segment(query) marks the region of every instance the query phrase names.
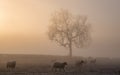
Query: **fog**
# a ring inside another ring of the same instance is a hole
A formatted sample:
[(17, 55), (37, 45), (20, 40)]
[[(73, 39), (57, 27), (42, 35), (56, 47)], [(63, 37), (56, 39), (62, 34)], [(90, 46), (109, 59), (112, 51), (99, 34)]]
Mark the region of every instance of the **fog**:
[(61, 8), (69, 10), (71, 13), (76, 14), (84, 15), (88, 17), (88, 21), (92, 24), (92, 41), (90, 46), (86, 48), (82, 48), (78, 49), (74, 48), (73, 51), (73, 55), (76, 56), (86, 56), (105, 57), (120, 57), (119, 52), (120, 54), (120, 38), (120, 33), (119, 35), (120, 29), (120, 8), (119, 10), (120, 5), (120, 1), (118, 0), (69, 0), (18, 0), (0, 0), (0, 49), (0, 53), (15, 54), (40, 54), (59, 55), (68, 55), (68, 51), (67, 48), (62, 47), (55, 43), (56, 42), (51, 42), (48, 38), (47, 34), (50, 18), (52, 13), (57, 10), (61, 9)]

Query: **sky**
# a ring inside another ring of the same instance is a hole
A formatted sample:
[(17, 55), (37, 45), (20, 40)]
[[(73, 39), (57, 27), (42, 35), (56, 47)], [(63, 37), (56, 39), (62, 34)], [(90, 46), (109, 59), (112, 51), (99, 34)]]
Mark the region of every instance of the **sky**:
[(88, 17), (88, 21), (91, 23), (92, 27), (92, 34), (91, 32), (92, 37), (92, 41), (89, 47), (85, 48), (74, 48), (73, 51), (73, 55), (76, 56), (85, 56), (104, 57), (120, 57), (120, 8), (120, 0), (0, 0), (0, 53), (3, 54), (40, 54), (59, 55), (68, 55), (69, 51), (65, 48), (60, 46), (54, 42), (49, 40), (48, 36), (47, 35), (48, 28), (50, 21), (51, 14), (58, 10), (62, 9), (66, 9), (70, 11), (72, 13), (78, 15), (83, 15)]

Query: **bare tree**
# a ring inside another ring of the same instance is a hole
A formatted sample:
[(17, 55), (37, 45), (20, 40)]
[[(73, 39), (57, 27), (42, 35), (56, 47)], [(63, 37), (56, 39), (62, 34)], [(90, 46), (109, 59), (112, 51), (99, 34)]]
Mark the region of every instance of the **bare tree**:
[(90, 42), (91, 37), (90, 34), (90, 25), (87, 21), (87, 17), (84, 16), (74, 15), (67, 10), (61, 9), (63, 10), (57, 11), (53, 14), (52, 15), (50, 22), (49, 30), (48, 35), (50, 39), (51, 40), (55, 41), (60, 44), (60, 45), (68, 48), (70, 53), (69, 54), (70, 57), (72, 57), (72, 52), (73, 46), (77, 47), (78, 48), (84, 47), (88, 45)]

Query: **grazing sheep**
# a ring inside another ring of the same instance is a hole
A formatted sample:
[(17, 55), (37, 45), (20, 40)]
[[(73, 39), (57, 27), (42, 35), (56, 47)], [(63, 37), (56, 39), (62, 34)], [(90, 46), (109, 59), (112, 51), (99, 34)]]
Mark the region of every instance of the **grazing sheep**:
[(80, 67), (84, 65), (86, 62), (83, 60), (76, 62), (76, 66)]
[(7, 62), (7, 69), (11, 69), (11, 70), (15, 69), (16, 65), (16, 61), (9, 61), (11, 62)]
[(78, 70), (81, 71), (82, 71), (83, 65), (87, 63), (86, 61), (82, 60), (81, 61), (77, 61), (75, 65)]
[(61, 62), (55, 62), (53, 65), (52, 71), (53, 70), (57, 71), (58, 68), (60, 72), (61, 71), (63, 71), (61, 70), (65, 71), (65, 67), (67, 64), (67, 62), (59, 63)]

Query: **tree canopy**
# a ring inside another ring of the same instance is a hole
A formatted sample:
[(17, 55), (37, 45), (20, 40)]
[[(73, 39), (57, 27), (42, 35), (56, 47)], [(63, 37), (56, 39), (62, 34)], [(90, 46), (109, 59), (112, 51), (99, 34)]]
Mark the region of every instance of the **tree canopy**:
[(90, 35), (91, 31), (90, 32), (91, 25), (87, 22), (87, 18), (86, 16), (74, 15), (67, 10), (63, 10), (63, 9), (59, 11), (56, 11), (56, 12), (52, 14), (50, 22), (49, 30), (48, 35), (50, 39), (51, 40), (55, 41), (61, 45), (62, 46), (69, 48), (70, 52), (70, 56), (72, 56), (72, 47), (74, 46), (78, 48), (84, 47), (88, 45), (90, 43), (91, 37), (91, 33)]

